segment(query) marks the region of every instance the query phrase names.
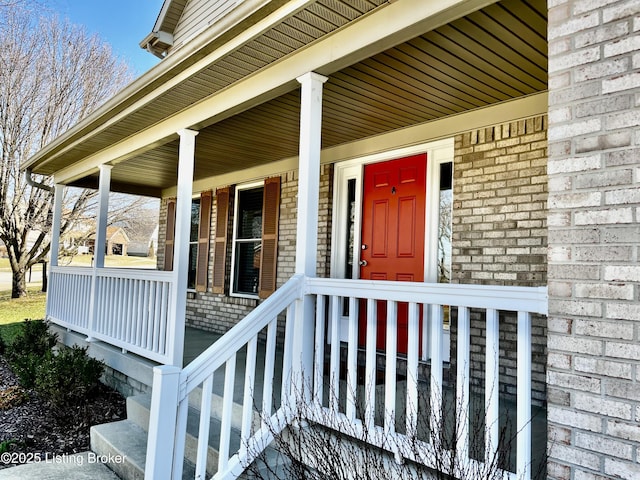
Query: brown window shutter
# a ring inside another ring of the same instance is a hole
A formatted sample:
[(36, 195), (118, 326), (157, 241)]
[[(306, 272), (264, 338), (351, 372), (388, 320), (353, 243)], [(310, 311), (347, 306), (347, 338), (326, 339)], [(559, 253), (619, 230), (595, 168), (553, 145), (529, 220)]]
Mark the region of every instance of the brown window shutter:
[(228, 229), (228, 221), (230, 197), (230, 188), (227, 187), (216, 190), (216, 217), (214, 255), (212, 286), (212, 293), (225, 293), (225, 288), (226, 261)]
[(166, 228), (165, 239), (164, 262), (163, 270), (167, 271), (172, 271), (173, 269), (174, 247), (175, 231), (176, 203), (176, 198), (170, 198), (167, 202), (167, 211)]
[(203, 292), (207, 291), (208, 264), (209, 256), (211, 216), (212, 200), (212, 191), (201, 192), (199, 218), (198, 243), (196, 273), (196, 291)]
[(259, 297), (264, 299), (276, 290), (277, 268), (277, 244), (279, 216), (280, 194), (280, 177), (267, 178), (264, 184), (262, 222), (262, 250), (260, 270), (260, 280)]

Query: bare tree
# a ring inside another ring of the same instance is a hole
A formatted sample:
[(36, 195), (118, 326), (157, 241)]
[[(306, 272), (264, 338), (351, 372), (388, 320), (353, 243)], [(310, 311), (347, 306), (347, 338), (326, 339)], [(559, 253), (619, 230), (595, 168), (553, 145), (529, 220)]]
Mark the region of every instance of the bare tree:
[[(29, 186), (20, 170), (21, 163), (94, 110), (106, 99), (112, 96), (132, 79), (129, 67), (114, 56), (110, 48), (96, 36), (91, 36), (82, 28), (53, 16), (45, 17), (21, 5), (13, 5), (0, 11), (0, 239), (5, 244), (13, 275), (12, 298), (26, 295), (25, 274), (31, 266), (45, 258), (50, 248), (49, 230), (51, 226), (52, 192)], [(92, 193), (84, 192), (78, 194), (67, 194), (62, 230), (66, 231), (82, 213)]]
[[(257, 480), (341, 480), (396, 479), (419, 480), (502, 480), (507, 477), (506, 472), (515, 470), (516, 431), (514, 423), (515, 413), (506, 408), (501, 413), (499, 420), (499, 433), (496, 445), (486, 444), (484, 436), (487, 413), (484, 403), (484, 396), (477, 392), (468, 399), (470, 406), (468, 411), (462, 402), (456, 400), (454, 392), (445, 390), (437, 403), (437, 411), (432, 411), (430, 393), (425, 385), (419, 389), (416, 405), (399, 403), (390, 418), (381, 403), (374, 407), (375, 424), (371, 425), (366, 419), (367, 399), (371, 397), (362, 386), (353, 393), (354, 398), (360, 398), (355, 420), (318, 406), (334, 402), (344, 408), (344, 396), (330, 389), (327, 400), (316, 398), (310, 401), (304, 393), (296, 389), (296, 383), (292, 382), (292, 417), (284, 431), (267, 416), (261, 420), (270, 430), (274, 440), (267, 449), (265, 444), (252, 445), (249, 441), (245, 444), (255, 461), (245, 466), (249, 478)], [(546, 478), (546, 453), (529, 465), (531, 478), (535, 480)], [(412, 411), (416, 413), (415, 422), (410, 430), (406, 423), (407, 414)], [(397, 386), (402, 394), (399, 398), (407, 398), (401, 381)], [(392, 429), (384, 428), (384, 424), (392, 425)], [(349, 388), (343, 381), (342, 388)]]

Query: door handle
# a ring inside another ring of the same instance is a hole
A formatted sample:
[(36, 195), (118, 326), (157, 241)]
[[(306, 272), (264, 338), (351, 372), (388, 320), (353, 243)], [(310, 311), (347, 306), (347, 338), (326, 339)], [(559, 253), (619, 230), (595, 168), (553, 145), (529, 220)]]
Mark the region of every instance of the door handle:
[(360, 260), (359, 263), (360, 266), (364, 267), (368, 265), (368, 262), (365, 260)]

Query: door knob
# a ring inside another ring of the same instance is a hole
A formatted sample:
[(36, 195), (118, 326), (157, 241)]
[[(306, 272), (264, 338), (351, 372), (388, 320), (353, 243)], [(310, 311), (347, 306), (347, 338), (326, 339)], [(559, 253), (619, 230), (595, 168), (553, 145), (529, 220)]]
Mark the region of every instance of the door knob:
[(359, 260), (359, 265), (363, 267), (368, 265), (368, 262), (365, 260), (361, 260), (360, 262)]

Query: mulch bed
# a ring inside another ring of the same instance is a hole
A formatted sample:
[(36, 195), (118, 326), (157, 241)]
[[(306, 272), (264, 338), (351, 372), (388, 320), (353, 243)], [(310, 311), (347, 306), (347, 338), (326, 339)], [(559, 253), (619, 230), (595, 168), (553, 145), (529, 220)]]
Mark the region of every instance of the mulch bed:
[[(41, 459), (82, 452), (90, 450), (90, 426), (120, 420), (126, 417), (125, 400), (119, 393), (101, 384), (97, 392), (81, 406), (63, 411), (58, 410), (35, 392), (28, 390), (22, 393), (16, 388), (19, 383), (5, 359), (0, 355), (0, 399), (9, 397), (9, 391), (20, 400), (10, 400), (10, 404), (19, 403), (8, 408), (0, 404), (0, 453), (4, 449), (15, 455), (10, 455), (14, 463), (0, 462), (0, 469), (12, 466), (23, 460), (37, 456)], [(0, 457), (5, 460), (10, 457)]]

